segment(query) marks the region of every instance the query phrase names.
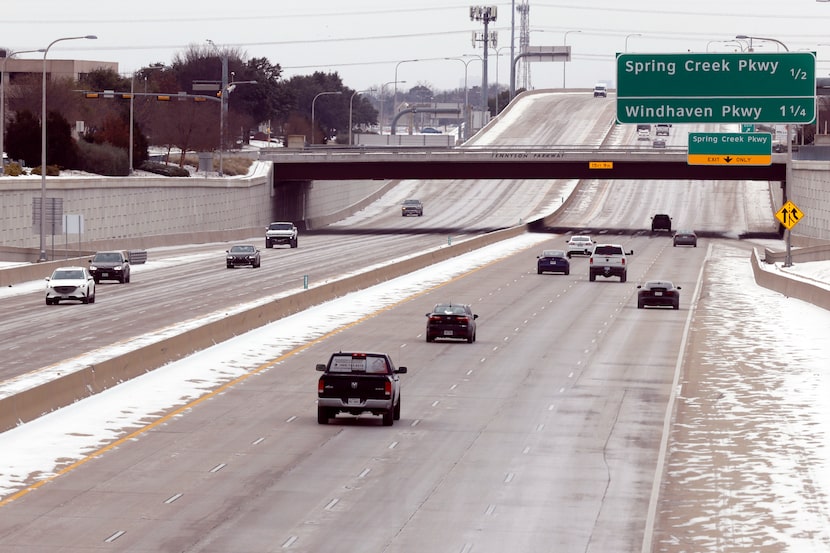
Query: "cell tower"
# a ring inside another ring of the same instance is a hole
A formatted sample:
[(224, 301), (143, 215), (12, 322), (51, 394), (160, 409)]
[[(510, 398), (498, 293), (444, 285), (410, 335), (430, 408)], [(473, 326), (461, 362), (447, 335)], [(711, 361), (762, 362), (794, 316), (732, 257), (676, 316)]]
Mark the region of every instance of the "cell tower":
[[(520, 14), (519, 54), (524, 54), (528, 52), (530, 43), (529, 0), (522, 0), (521, 4), (515, 8)], [(526, 58), (523, 58), (516, 69), (516, 89), (523, 88), (530, 91), (531, 85), (530, 64)]]

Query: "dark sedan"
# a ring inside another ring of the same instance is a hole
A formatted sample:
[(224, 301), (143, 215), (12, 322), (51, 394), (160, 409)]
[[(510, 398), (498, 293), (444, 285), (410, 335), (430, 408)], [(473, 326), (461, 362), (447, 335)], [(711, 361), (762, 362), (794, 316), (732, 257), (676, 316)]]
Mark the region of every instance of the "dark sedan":
[(675, 286), (671, 281), (655, 280), (645, 282), (643, 285), (638, 286), (638, 308), (643, 310), (646, 306), (669, 307), (676, 310), (679, 309), (680, 295), (681, 287)]
[(687, 245), (697, 247), (697, 238), (696, 233), (692, 230), (677, 230), (673, 238), (673, 246), (676, 247), (679, 245)]
[(250, 266), (255, 269), (261, 266), (261, 259), (260, 252), (254, 245), (235, 245), (226, 251), (226, 266), (230, 269), (239, 266)]
[(426, 342), (433, 342), (437, 338), (464, 339), (469, 343), (476, 341), (476, 324), (477, 314), (473, 314), (470, 306), (465, 304), (436, 304), (431, 313), (427, 313)]
[(542, 274), (546, 272), (568, 274), (570, 269), (570, 263), (565, 252), (561, 250), (543, 250), (542, 254), (537, 257), (537, 274)]

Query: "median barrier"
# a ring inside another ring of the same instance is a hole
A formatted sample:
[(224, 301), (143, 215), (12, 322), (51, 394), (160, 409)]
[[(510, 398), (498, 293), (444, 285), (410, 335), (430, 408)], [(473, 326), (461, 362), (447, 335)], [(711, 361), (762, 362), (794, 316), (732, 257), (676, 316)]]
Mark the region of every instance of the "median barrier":
[(359, 274), (324, 283), (217, 320), (173, 336), (168, 337), (61, 376), (10, 396), (0, 398), (0, 433), (48, 413), (81, 400), (170, 363), (254, 329), (320, 304), (392, 279), (457, 256), (524, 233), (527, 228), (520, 226), (490, 233), (453, 244)]

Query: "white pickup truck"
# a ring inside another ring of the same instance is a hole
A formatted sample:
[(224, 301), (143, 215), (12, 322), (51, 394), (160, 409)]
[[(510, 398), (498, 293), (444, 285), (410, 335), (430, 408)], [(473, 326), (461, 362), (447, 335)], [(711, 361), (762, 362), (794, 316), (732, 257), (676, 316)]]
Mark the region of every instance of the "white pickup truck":
[(626, 252), (622, 246), (617, 244), (596, 244), (593, 249), (589, 262), (589, 281), (595, 281), (597, 275), (602, 276), (607, 278), (613, 276), (618, 276), (621, 282), (626, 282), (627, 278), (627, 272), (626, 255), (633, 255), (633, 250)]
[(266, 228), (265, 239), (265, 244), (266, 248), (271, 248), (276, 244), (287, 244), (292, 248), (296, 248), (298, 244), (298, 231), (296, 226), (290, 222), (273, 222)]

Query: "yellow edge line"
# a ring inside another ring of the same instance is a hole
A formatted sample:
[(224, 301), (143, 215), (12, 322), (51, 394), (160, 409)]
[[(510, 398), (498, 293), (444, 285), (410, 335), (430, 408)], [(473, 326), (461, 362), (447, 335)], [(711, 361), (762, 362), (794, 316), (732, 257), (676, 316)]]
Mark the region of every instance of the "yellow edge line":
[(1, 500), (0, 507), (3, 507), (65, 474), (70, 472), (109, 451), (125, 443), (134, 439), (207, 400), (242, 382), (246, 379), (259, 373), (343, 331), (353, 327), (397, 306), (461, 279), (495, 263), (504, 258), (498, 258), (434, 286), (411, 295), (362, 317), (327, 333), (307, 343), (281, 355), (222, 385), (218, 388), (194, 400), (150, 423), (74, 462), (55, 473)]

